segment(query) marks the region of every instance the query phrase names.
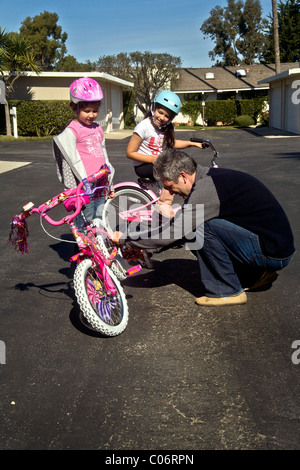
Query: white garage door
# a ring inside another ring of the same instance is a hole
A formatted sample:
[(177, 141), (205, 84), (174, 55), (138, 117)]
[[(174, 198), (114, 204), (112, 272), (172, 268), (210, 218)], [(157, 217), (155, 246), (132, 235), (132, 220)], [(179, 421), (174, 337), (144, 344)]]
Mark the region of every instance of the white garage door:
[(291, 86), (287, 85), (286, 88), (286, 102), (285, 125), (285, 129), (290, 132), (298, 134), (299, 133), (300, 125), (299, 121), (300, 119), (300, 107), (298, 103), (294, 103), (292, 99), (292, 95), (295, 91), (295, 89), (292, 89)]
[(280, 86), (275, 88), (271, 88), (270, 91), (270, 123), (272, 127), (280, 129), (282, 128), (281, 117), (281, 90)]
[(111, 90), (111, 96), (112, 116), (112, 130), (116, 130), (120, 129), (120, 125), (121, 105), (121, 93), (119, 89), (113, 88)]
[(106, 96), (108, 91), (106, 87), (102, 84), (100, 84), (103, 92), (104, 97), (103, 98), (101, 101), (100, 107), (99, 109), (98, 116), (96, 122), (97, 123), (101, 126), (104, 132), (106, 132), (107, 128), (107, 112), (108, 114), (107, 107), (107, 101)]

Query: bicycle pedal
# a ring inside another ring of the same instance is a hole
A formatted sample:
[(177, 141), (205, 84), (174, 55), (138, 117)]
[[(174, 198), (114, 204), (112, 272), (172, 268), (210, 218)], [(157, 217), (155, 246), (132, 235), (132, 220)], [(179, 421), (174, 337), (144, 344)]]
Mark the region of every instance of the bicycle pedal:
[(70, 258), (70, 262), (72, 262), (77, 261), (80, 256), (81, 256), (81, 252), (78, 253), (74, 255)]
[(135, 274), (141, 270), (142, 270), (142, 266), (140, 265), (136, 265), (130, 268), (128, 268), (126, 272), (128, 276), (130, 276), (134, 274)]
[(118, 254), (118, 249), (115, 247), (114, 247), (109, 257), (110, 260), (114, 260)]

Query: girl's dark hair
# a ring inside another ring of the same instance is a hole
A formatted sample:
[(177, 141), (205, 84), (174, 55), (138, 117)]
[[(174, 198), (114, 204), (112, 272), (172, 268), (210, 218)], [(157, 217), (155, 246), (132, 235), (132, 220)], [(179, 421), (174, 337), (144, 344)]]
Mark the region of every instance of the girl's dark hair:
[[(71, 101), (70, 104), (71, 109), (76, 113), (77, 113), (77, 111), (81, 109), (86, 107), (91, 102), (85, 101), (81, 101), (77, 103), (75, 103)], [(92, 103), (97, 103), (100, 107), (101, 101), (95, 101)]]
[[(163, 149), (165, 150), (169, 148), (173, 148), (175, 143), (175, 137), (174, 126), (171, 121), (166, 127), (164, 127), (164, 136)], [(166, 110), (170, 115), (170, 121), (173, 120), (176, 114), (171, 111), (170, 110), (159, 103), (155, 103), (155, 109), (160, 108), (162, 108)], [(152, 116), (152, 114), (150, 110), (146, 115), (145, 118), (153, 117)]]

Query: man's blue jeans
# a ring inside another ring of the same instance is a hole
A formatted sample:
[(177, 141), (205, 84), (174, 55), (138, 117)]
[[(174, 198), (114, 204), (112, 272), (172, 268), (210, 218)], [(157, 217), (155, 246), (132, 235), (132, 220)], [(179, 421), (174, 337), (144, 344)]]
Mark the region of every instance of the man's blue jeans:
[[(286, 259), (275, 259), (267, 257), (263, 254), (260, 247), (259, 238), (257, 235), (241, 227), (222, 219), (213, 219), (204, 223), (204, 241), (203, 248), (195, 252), (200, 266), (201, 280), (205, 288), (205, 295), (212, 297), (221, 297), (237, 295), (241, 293), (244, 289), (239, 276), (237, 266), (245, 273), (256, 273), (256, 281), (264, 271), (276, 271), (281, 269), (287, 265), (292, 258), (292, 256)], [(196, 237), (203, 238), (203, 226), (196, 230)]]

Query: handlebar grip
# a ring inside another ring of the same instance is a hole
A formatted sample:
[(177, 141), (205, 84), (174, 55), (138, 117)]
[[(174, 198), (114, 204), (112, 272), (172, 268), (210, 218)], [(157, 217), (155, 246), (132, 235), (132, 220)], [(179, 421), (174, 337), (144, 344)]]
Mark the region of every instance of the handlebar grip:
[(204, 139), (193, 137), (191, 138), (190, 139), (191, 142), (204, 143), (208, 145), (211, 145), (211, 141), (207, 139)]
[(99, 170), (92, 175), (90, 175), (87, 179), (89, 183), (90, 183), (94, 182), (103, 177), (108, 178), (108, 177), (111, 172), (109, 168), (102, 168), (102, 166)]
[(202, 139), (193, 137), (191, 138), (190, 139), (191, 142), (202, 143), (207, 142), (209, 141)]
[(212, 146), (211, 141), (207, 139), (204, 139), (192, 137), (191, 139), (190, 137), (190, 141), (193, 142), (200, 143), (204, 144), (203, 148), (213, 147)]

